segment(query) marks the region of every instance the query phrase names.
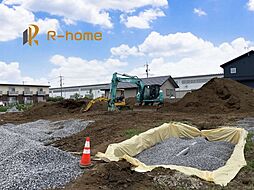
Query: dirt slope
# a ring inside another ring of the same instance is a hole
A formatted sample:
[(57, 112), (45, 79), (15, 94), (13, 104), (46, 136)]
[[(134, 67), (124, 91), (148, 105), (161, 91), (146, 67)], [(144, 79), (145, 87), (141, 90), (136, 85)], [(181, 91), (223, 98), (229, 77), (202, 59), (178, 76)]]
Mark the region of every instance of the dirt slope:
[(220, 79), (216, 78), (211, 80), (207, 83), (201, 88), (185, 95), (182, 99), (175, 103), (167, 105), (162, 108), (163, 111), (168, 111), (173, 110), (185, 112), (189, 112), (212, 113), (217, 113), (240, 112), (247, 112), (254, 111), (254, 90), (242, 84), (232, 80), (228, 79)]

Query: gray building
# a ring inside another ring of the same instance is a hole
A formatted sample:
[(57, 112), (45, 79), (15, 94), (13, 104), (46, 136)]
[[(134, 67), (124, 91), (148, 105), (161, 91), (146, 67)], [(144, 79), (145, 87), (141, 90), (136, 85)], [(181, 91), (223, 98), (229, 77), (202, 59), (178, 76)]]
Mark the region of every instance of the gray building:
[[(179, 87), (178, 86), (177, 84), (171, 76), (160, 76), (158, 77), (142, 78), (142, 82), (143, 81), (145, 85), (159, 85), (161, 90), (163, 90), (164, 94), (164, 97), (167, 98), (176, 97), (176, 93), (175, 89)], [(124, 89), (125, 98), (134, 97), (136, 96), (138, 90), (136, 85), (134, 84), (124, 82), (120, 82), (119, 84), (118, 82), (118, 89)], [(106, 87), (101, 89), (105, 91), (105, 96), (108, 97), (109, 97), (110, 85), (109, 83)], [(117, 94), (118, 97), (121, 94)], [(118, 93), (120, 93), (119, 91)]]
[(220, 66), (224, 69), (224, 76), (225, 78), (229, 78), (237, 81), (250, 87), (254, 88), (254, 52), (253, 50), (246, 53)]
[(174, 77), (175, 82), (178, 84), (179, 88), (176, 89), (176, 98), (181, 98), (187, 93), (200, 88), (206, 83), (213, 78), (222, 78), (225, 76), (222, 74), (210, 74), (206, 75), (202, 75), (188, 76), (178, 77)]
[(81, 97), (85, 97), (94, 98), (100, 97), (105, 95), (105, 92), (101, 90), (103, 88), (109, 84), (93, 84), (95, 85), (90, 85), (74, 86), (59, 88), (60, 87), (55, 88), (51, 88), (49, 89), (49, 93), (50, 97), (57, 97), (61, 96), (61, 91), (62, 93), (62, 97), (64, 97), (66, 99), (73, 98), (75, 94), (79, 94)]

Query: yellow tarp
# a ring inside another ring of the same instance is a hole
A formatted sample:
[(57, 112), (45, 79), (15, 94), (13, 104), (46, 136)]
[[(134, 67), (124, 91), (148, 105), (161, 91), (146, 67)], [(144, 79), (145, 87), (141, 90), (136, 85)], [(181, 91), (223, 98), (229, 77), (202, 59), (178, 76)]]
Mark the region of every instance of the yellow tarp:
[[(120, 159), (124, 159), (130, 163), (135, 166), (135, 171), (141, 172), (145, 172), (150, 171), (157, 167), (161, 167), (168, 168), (179, 171), (187, 175), (194, 175), (205, 180), (213, 182), (220, 185), (225, 186), (233, 179), (242, 167), (246, 165), (246, 162), (244, 156), (244, 147), (246, 142), (247, 132), (243, 129), (239, 128), (227, 127), (209, 130), (203, 130), (201, 131), (196, 128), (182, 123), (176, 122), (166, 123), (158, 127), (149, 130), (139, 135), (137, 135), (129, 139), (117, 144), (113, 144), (109, 145), (105, 153), (98, 152), (96, 156), (105, 160), (114, 161), (119, 161)], [(190, 167), (171, 165), (157, 165), (149, 166), (132, 157), (146, 149), (168, 138), (173, 137), (187, 137), (192, 138), (202, 136), (206, 137), (210, 141), (226, 141), (235, 144), (234, 150), (231, 156), (228, 160), (225, 165), (213, 171), (205, 171)]]

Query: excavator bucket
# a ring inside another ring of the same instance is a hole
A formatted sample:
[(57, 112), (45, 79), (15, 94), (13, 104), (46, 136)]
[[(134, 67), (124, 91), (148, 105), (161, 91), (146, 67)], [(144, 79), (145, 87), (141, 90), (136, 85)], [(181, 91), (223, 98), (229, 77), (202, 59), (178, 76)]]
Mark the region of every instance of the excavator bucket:
[(96, 102), (100, 102), (103, 101), (107, 102), (110, 100), (108, 99), (103, 97), (99, 97), (99, 98), (94, 99), (90, 101), (87, 105), (82, 111), (82, 112), (86, 112), (90, 110), (90, 109)]

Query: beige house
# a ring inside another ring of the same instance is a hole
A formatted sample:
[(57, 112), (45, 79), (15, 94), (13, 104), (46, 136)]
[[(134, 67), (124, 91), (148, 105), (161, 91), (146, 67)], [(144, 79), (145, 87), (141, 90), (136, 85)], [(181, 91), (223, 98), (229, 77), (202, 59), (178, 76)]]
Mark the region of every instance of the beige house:
[(49, 96), (49, 86), (45, 85), (32, 85), (12, 84), (0, 84), (0, 102), (5, 104), (20, 103), (28, 104), (46, 101), (46, 100)]
[[(145, 85), (159, 85), (161, 90), (163, 90), (165, 100), (166, 99), (174, 98), (176, 97), (176, 93), (175, 89), (179, 87), (178, 86), (177, 84), (171, 76), (160, 76), (158, 77), (142, 78), (142, 82), (143, 81)], [(136, 85), (134, 84), (124, 82), (120, 82), (118, 85), (118, 89), (123, 89), (124, 91), (125, 98), (134, 97), (136, 96), (138, 90)], [(104, 88), (100, 89), (105, 91), (105, 96), (109, 98), (110, 84)], [(117, 96), (120, 96), (120, 91), (117, 91)]]

